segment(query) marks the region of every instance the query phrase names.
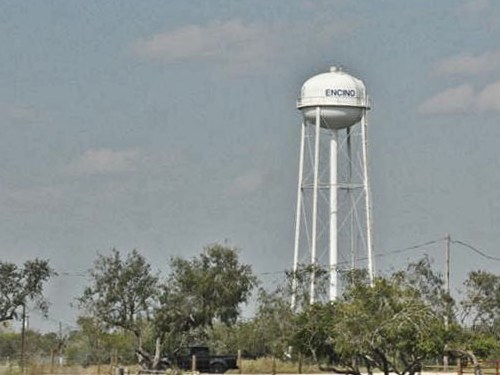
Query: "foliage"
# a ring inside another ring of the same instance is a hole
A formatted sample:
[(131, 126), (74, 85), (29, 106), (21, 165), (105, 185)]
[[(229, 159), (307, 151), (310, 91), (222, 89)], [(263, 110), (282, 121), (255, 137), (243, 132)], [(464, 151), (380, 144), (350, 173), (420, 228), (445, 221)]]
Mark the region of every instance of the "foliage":
[(186, 345), (191, 341), (195, 341), (200, 335), (198, 328), (199, 324), (195, 320), (192, 314), (192, 309), (195, 302), (192, 296), (176, 292), (167, 285), (160, 285), (159, 307), (154, 310), (154, 328), (157, 336), (162, 340), (164, 348), (171, 352), (181, 347)]
[(500, 341), (500, 275), (496, 275), (483, 271), (474, 271), (468, 274), (467, 280), (465, 281), (466, 295), (462, 303), (466, 317), (471, 320), (472, 327), (478, 330), (486, 331), (497, 334)]
[(315, 284), (315, 300), (326, 300), (327, 298), (329, 282), (329, 273), (327, 269), (318, 264), (306, 265), (301, 264), (295, 271), (286, 271), (286, 277), (285, 288), (282, 288), (283, 297), (287, 296), (291, 299), (293, 294), (295, 299), (295, 310), (307, 309), (310, 304), (310, 289), (311, 279), (314, 278)]
[(24, 304), (33, 303), (42, 313), (46, 314), (48, 310), (48, 303), (44, 297), (43, 292), (44, 285), (50, 278), (56, 274), (50, 267), (47, 260), (34, 259), (26, 261), (21, 268), (15, 264), (6, 262), (0, 262), (0, 322), (19, 318), (19, 311)]
[(220, 323), (216, 323), (208, 332), (207, 340), (212, 350), (217, 353), (234, 353), (235, 349), (241, 350), (243, 358), (254, 358), (272, 354), (268, 349), (267, 336), (262, 334), (260, 329), (262, 326), (256, 318), (245, 321), (239, 321), (234, 325), (230, 326)]
[[(315, 363), (322, 361), (330, 363), (336, 359), (336, 355), (333, 350), (332, 346), (330, 329), (336, 316), (335, 305), (330, 303), (316, 303), (311, 305), (309, 299), (309, 286), (312, 275), (316, 278), (317, 291), (319, 291), (319, 296), (326, 298), (329, 280), (328, 278), (329, 274), (326, 269), (316, 266), (300, 266), (296, 272), (287, 274), (287, 279), (291, 280), (294, 276), (297, 283), (296, 294), (300, 312), (293, 317), (293, 333), (290, 339), (294, 350), (311, 359)], [(343, 275), (346, 283), (354, 283), (367, 279), (367, 273), (356, 270)]]
[[(352, 270), (343, 274), (346, 290), (340, 299), (327, 304), (311, 306), (300, 313), (295, 321), (294, 345), (304, 353), (318, 360), (327, 357), (332, 363), (330, 370), (341, 373), (358, 374), (364, 369), (371, 373), (376, 367), (386, 374), (392, 372), (413, 374), (418, 370), (425, 359), (434, 358), (442, 353), (444, 346), (444, 326), (443, 321), (431, 305), (429, 298), (436, 294), (431, 288), (439, 288), (439, 283), (429, 283), (429, 272), (396, 273), (388, 277), (377, 277), (373, 286), (370, 286), (366, 271)], [(429, 290), (421, 285), (432, 286)]]
[(143, 318), (147, 318), (157, 298), (158, 277), (152, 274), (151, 267), (146, 261), (144, 257), (135, 250), (128, 254), (126, 258), (122, 259), (120, 252), (114, 249), (110, 256), (100, 254), (94, 264), (94, 268), (90, 270), (91, 284), (85, 289), (83, 294), (78, 300), (80, 306), (91, 316), (105, 324), (106, 328), (118, 327), (130, 331), (140, 340), (142, 331), (141, 327)]
[[(30, 361), (42, 357), (50, 357), (53, 348), (57, 346), (57, 335), (54, 333), (47, 333), (43, 334), (32, 330), (27, 330), (25, 334), (25, 358)], [(20, 357), (21, 344), (21, 334), (17, 332), (0, 332), (0, 358), (5, 359), (9, 358), (12, 359), (16, 359)]]
[(0, 335), (0, 358), (4, 359), (9, 358), (13, 358), (18, 357), (18, 355), (20, 344), (20, 334), (13, 332), (2, 332)]
[(310, 357), (314, 363), (326, 362), (331, 363), (337, 360), (336, 355), (333, 350), (330, 330), (336, 318), (336, 305), (328, 303), (324, 304), (317, 303), (307, 307), (299, 314), (295, 317), (293, 322), (294, 330), (291, 339), (291, 344), (294, 349), (307, 357)]
[(77, 319), (79, 330), (73, 332), (69, 335), (68, 342), (68, 346), (66, 352), (70, 364), (79, 364), (84, 365), (98, 363), (102, 363), (102, 347), (101, 343), (104, 335), (104, 330), (102, 325), (98, 319), (94, 317), (88, 317), (82, 316)]
[[(248, 301), (258, 282), (250, 266), (239, 262), (237, 249), (217, 244), (207, 247), (200, 255), (187, 260), (179, 257), (171, 258), (169, 275), (164, 283), (160, 283), (143, 257), (134, 251), (123, 260), (115, 249), (110, 256), (99, 255), (91, 272), (92, 282), (79, 300), (87, 315), (79, 319), (80, 330), (72, 338), (68, 351), (82, 362), (81, 353), (87, 352), (85, 359), (89, 364), (105, 361), (111, 350), (118, 350), (125, 362), (133, 357), (132, 336), (124, 331), (132, 332), (136, 337), (150, 336), (143, 349), (155, 351), (155, 358), (159, 357), (159, 346), (153, 344), (156, 337), (162, 338), (164, 351), (172, 352), (185, 345), (206, 343), (216, 352), (233, 352), (240, 348), (246, 356), (272, 356), (276, 358), (288, 358), (293, 346), (293, 355), (299, 353), (316, 363), (326, 362), (332, 365), (331, 370), (357, 375), (364, 371), (382, 370), (385, 374), (396, 372), (400, 375), (415, 373), (425, 361), (435, 361), (447, 351), (472, 350), (484, 359), (500, 354), (499, 336), (500, 277), (481, 271), (471, 273), (466, 283), (466, 297), (462, 302), (466, 321), (472, 322), (471, 327), (461, 325), (455, 317), (455, 302), (444, 290), (443, 276), (434, 271), (428, 257), (409, 265), (406, 270), (378, 277), (371, 286), (365, 270), (346, 271), (342, 274), (345, 291), (337, 301), (310, 304), (310, 279), (315, 277), (318, 302), (325, 299), (328, 283), (328, 272), (317, 266), (300, 267), (297, 271), (287, 273), (287, 280), (273, 291), (259, 290), (255, 316), (247, 321), (240, 321), (240, 305)], [(293, 292), (296, 298), (295, 312), (291, 310), (290, 302)]]
[(197, 306), (192, 314), (196, 323), (200, 325), (212, 325), (215, 319), (227, 324), (234, 323), (239, 315), (239, 305), (247, 301), (251, 294), (252, 289), (256, 284), (256, 279), (251, 270), (251, 266), (240, 264), (236, 249), (231, 248), (220, 245), (213, 245), (206, 248), (204, 252), (197, 258), (187, 261), (181, 258), (174, 258), (171, 263), (172, 271), (169, 286), (179, 294), (192, 296)]
[(270, 354), (278, 358), (283, 357), (288, 350), (290, 339), (293, 329), (293, 314), (290, 306), (290, 302), (288, 298), (283, 298), (283, 295), (277, 291), (270, 293), (261, 289), (259, 293), (258, 302), (259, 304), (255, 319), (256, 325), (256, 329), (262, 342), (262, 348), (266, 354)]
[(291, 296), (295, 292), (297, 305), (301, 308), (309, 308), (309, 288), (311, 277), (315, 277), (319, 292), (326, 290), (326, 271), (318, 266), (313, 266), (300, 266), (296, 272), (287, 272), (285, 281), (272, 291), (268, 291), (262, 288), (258, 291), (256, 312), (254, 318), (244, 322), (240, 322), (237, 326), (225, 331), (225, 337), (219, 334), (218, 339), (213, 331), (211, 338), (216, 340), (217, 346), (226, 345), (230, 342), (236, 343), (237, 348), (241, 349), (244, 356), (251, 358), (266, 356), (272, 356), (278, 358), (290, 358), (290, 345), (295, 345), (293, 338), (300, 335), (294, 335), (295, 325), (294, 319), (296, 314), (291, 309)]
[(72, 364), (79, 364), (85, 366), (97, 364), (109, 363), (112, 355), (116, 355), (119, 363), (134, 363), (136, 359), (134, 351), (135, 347), (134, 338), (131, 333), (124, 330), (113, 331), (111, 332), (105, 330), (102, 323), (94, 317), (79, 317), (77, 322), (80, 330), (72, 332), (68, 339), (68, 345), (66, 352), (68, 362)]
[(464, 313), (464, 320), (466, 324), (464, 328), (465, 333), (457, 346), (474, 351), (479, 357), (486, 358), (495, 358), (500, 355), (500, 276), (479, 270), (471, 272), (465, 282), (465, 297), (461, 303)]
[[(28, 362), (32, 362), (40, 358), (50, 358), (53, 349), (58, 347), (59, 343), (59, 339), (55, 333), (48, 333), (42, 334), (38, 332), (31, 330), (27, 330), (25, 333), (25, 357)], [(18, 350), (20, 351), (20, 346), (18, 346)], [(19, 341), (20, 343), (20, 336)]]
[[(251, 320), (239, 325), (238, 340), (238, 347), (251, 356), (273, 356), (277, 358), (289, 358), (291, 345), (300, 351), (309, 351), (314, 357), (318, 349), (315, 344), (308, 342), (304, 331), (308, 331), (312, 336), (316, 336), (316, 329), (320, 329), (319, 324), (314, 327), (308, 326), (308, 322), (314, 324), (316, 320), (312, 321), (306, 314), (299, 315), (298, 320), (291, 306), (291, 296), (295, 293), (296, 303), (296, 310), (304, 310), (310, 312), (310, 281), (313, 276), (316, 282), (318, 296), (325, 296), (328, 279), (326, 270), (316, 265), (311, 266), (301, 266), (294, 272), (287, 272), (285, 282), (272, 291), (259, 290), (257, 301), (258, 306), (255, 317)], [(320, 303), (313, 306), (320, 307)]]
[(199, 337), (206, 334), (205, 329), (213, 326), (216, 321), (229, 325), (235, 324), (240, 313), (240, 305), (247, 302), (258, 281), (251, 271), (251, 266), (240, 263), (236, 249), (216, 244), (204, 249), (204, 252), (197, 257), (187, 260), (177, 257), (170, 260), (171, 274), (166, 284), (162, 286), (159, 300), (160, 306), (155, 312), (155, 323), (159, 337), (165, 337), (173, 345), (180, 345), (194, 337)]
[(472, 332), (468, 341), (469, 345), (471, 351), (476, 354), (479, 358), (488, 359), (496, 359), (500, 357), (500, 342), (494, 335), (483, 332)]
[(239, 344), (239, 340), (238, 339), (241, 331), (242, 323), (237, 323), (233, 326), (229, 326), (222, 323), (215, 323), (211, 329), (207, 330), (207, 341), (212, 352), (215, 353), (233, 353), (235, 350), (235, 348), (242, 349)]
[(342, 300), (336, 303), (336, 318), (331, 331), (335, 351), (341, 364), (352, 373), (360, 374), (360, 366), (366, 366), (370, 369), (377, 367), (387, 375), (391, 370), (401, 374), (416, 372), (424, 359), (431, 358), (441, 354), (444, 346), (443, 335), (444, 327), (432, 309), (421, 297), (421, 293), (402, 278), (400, 273), (387, 278), (377, 277), (373, 286), (358, 282), (350, 285)]

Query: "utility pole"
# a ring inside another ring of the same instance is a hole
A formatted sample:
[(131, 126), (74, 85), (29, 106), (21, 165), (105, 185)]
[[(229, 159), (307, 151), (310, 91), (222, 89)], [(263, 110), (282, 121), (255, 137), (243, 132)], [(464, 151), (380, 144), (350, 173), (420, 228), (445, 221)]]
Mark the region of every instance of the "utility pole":
[(63, 322), (59, 321), (59, 333), (58, 342), (59, 340), (58, 347), (58, 365), (61, 366), (62, 366), (62, 361), (63, 341), (62, 327), (62, 323)]
[[(446, 333), (449, 328), (449, 307), (450, 285), (450, 253), (451, 237), (449, 233), (445, 237), (446, 242), (445, 251), (445, 291), (447, 300), (446, 301), (446, 307), (444, 319), (445, 329)], [(448, 371), (448, 356), (446, 353), (443, 357), (443, 361), (444, 371)], [(445, 349), (447, 344), (445, 343)]]
[[(451, 238), (450, 234), (447, 234), (446, 239), (445, 260), (446, 265), (445, 266), (445, 291), (449, 296), (450, 292), (450, 250)], [(448, 325), (448, 316), (446, 313), (446, 325)]]

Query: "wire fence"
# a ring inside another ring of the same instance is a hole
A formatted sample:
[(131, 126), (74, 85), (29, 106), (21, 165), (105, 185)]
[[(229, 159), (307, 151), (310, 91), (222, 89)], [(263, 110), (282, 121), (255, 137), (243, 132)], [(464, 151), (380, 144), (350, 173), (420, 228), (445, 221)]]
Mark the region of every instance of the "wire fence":
[(0, 375), (79, 375), (121, 375), (134, 374), (137, 372), (134, 365), (130, 368), (113, 365), (95, 365), (87, 367), (62, 365), (63, 366), (44, 363), (30, 363), (25, 365), (24, 368), (18, 364), (12, 363), (8, 365), (0, 364)]

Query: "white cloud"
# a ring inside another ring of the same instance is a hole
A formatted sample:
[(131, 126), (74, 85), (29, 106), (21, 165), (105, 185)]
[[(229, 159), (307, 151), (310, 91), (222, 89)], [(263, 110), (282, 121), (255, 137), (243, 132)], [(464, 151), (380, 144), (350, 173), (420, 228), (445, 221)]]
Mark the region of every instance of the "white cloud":
[(293, 24), (284, 22), (268, 24), (260, 23), (246, 23), (238, 19), (226, 21), (214, 21), (205, 25), (189, 25), (155, 34), (148, 38), (139, 40), (132, 44), (132, 49), (135, 54), (144, 58), (166, 62), (193, 61), (197, 62), (220, 63), (226, 69), (239, 71), (245, 68), (265, 67), (271, 62), (275, 63), (281, 59), (286, 59), (309, 56), (316, 51), (320, 51), (331, 46), (336, 39), (337, 34), (341, 32), (344, 39), (357, 25), (357, 20), (319, 20), (310, 19), (306, 22), (294, 22)]
[(234, 178), (228, 189), (229, 194), (238, 196), (251, 194), (259, 190), (263, 186), (265, 181), (266, 173), (260, 170), (252, 169)]
[(478, 95), (477, 98), (477, 106), (479, 110), (484, 111), (489, 111), (487, 110), (496, 111), (500, 111), (500, 81), (487, 85)]
[(166, 61), (178, 61), (195, 59), (210, 60), (243, 60), (249, 58), (265, 58), (271, 51), (266, 30), (256, 25), (245, 25), (238, 19), (225, 22), (212, 22), (205, 26), (195, 25), (189, 25), (174, 30), (156, 34), (145, 40), (138, 41), (132, 46), (135, 52), (144, 57)]
[(91, 149), (86, 151), (81, 157), (70, 165), (70, 170), (73, 174), (82, 175), (104, 174), (129, 171), (134, 169), (140, 157), (140, 153), (136, 150), (115, 151), (108, 149), (103, 149), (95, 150)]
[(440, 114), (463, 113), (469, 109), (474, 100), (474, 91), (473, 86), (466, 84), (454, 88), (448, 89), (429, 98), (420, 105), (419, 112), (425, 114)]
[(457, 114), (464, 113), (493, 111), (500, 112), (500, 81), (488, 85), (481, 89), (476, 91), (470, 84), (464, 84), (457, 87), (448, 89), (437, 94), (424, 101), (419, 107), (419, 113), (430, 115), (441, 114)]
[(500, 50), (496, 51), (492, 51), (484, 53), (480, 55), (460, 55), (448, 57), (438, 62), (435, 70), (438, 75), (444, 75), (461, 74), (468, 75), (487, 74), (500, 68)]

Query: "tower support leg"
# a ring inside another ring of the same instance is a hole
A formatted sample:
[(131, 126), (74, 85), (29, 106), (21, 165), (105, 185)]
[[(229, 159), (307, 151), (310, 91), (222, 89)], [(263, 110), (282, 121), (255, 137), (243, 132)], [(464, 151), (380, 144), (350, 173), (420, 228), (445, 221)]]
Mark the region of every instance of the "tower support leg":
[(320, 106), (316, 107), (315, 130), (314, 157), (314, 165), (313, 188), (312, 226), (311, 233), (311, 264), (312, 268), (310, 284), (310, 302), (312, 305), (315, 301), (315, 282), (316, 274), (315, 270), (317, 260), (316, 257), (317, 233), (317, 216), (318, 207), (319, 169), (319, 149), (321, 114)]
[(373, 252), (372, 216), (371, 194), (368, 175), (368, 159), (367, 154), (368, 150), (367, 131), (367, 112), (364, 108), (361, 123), (362, 149), (363, 163), (363, 182), (365, 194), (366, 227), (367, 234), (368, 270), (371, 285), (374, 286), (374, 275)]
[(306, 124), (303, 121), (301, 128), (300, 148), (299, 155), (299, 172), (297, 190), (296, 216), (295, 229), (294, 252), (293, 266), (292, 287), (292, 294), (291, 305), (292, 311), (295, 309), (297, 296), (297, 274), (299, 258), (300, 235), (301, 221), (301, 215), (303, 195), (303, 180), (304, 158), (305, 136), (305, 128)]
[(338, 248), (338, 243), (337, 232), (338, 228), (337, 223), (338, 199), (337, 195), (338, 191), (338, 173), (337, 169), (338, 141), (338, 130), (334, 129), (333, 128), (330, 143), (330, 169), (329, 204), (330, 208), (329, 223), (329, 270), (330, 274), (329, 297), (330, 301), (336, 300), (338, 291), (338, 276), (337, 272)]

